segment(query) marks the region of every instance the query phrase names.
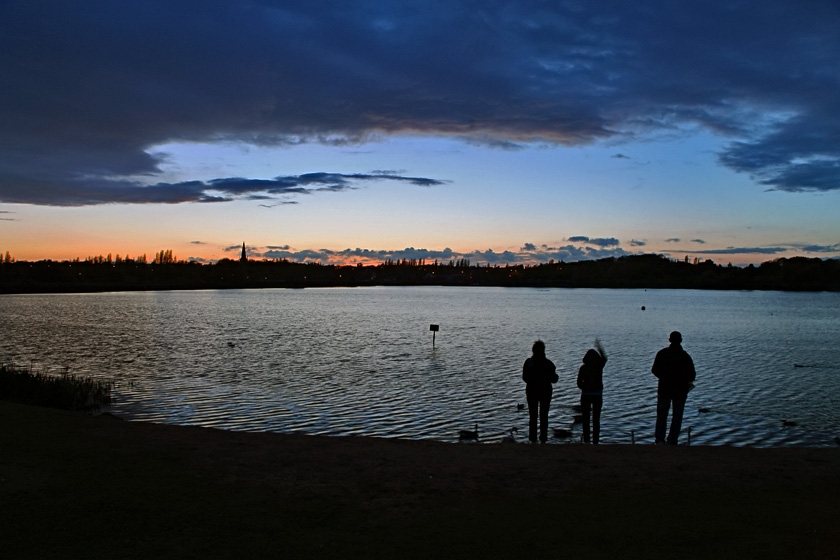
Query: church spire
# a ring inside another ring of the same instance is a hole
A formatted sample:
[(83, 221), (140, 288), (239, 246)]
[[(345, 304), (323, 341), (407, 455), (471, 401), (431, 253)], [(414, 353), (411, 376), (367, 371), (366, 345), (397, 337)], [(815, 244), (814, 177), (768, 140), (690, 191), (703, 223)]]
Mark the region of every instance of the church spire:
[(246, 250), (244, 241), (243, 241), (241, 253), (240, 262), (247, 262)]

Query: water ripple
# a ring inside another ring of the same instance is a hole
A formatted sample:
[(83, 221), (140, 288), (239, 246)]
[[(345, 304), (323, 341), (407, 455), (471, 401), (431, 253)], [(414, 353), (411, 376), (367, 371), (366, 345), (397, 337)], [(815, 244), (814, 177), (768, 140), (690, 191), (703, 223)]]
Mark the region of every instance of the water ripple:
[[(534, 339), (543, 338), (560, 375), (550, 413), (551, 426), (572, 430), (572, 438), (552, 438), (551, 443), (579, 442), (581, 426), (574, 422), (579, 395), (575, 381), (581, 357), (597, 335), (608, 348), (602, 428), (603, 443), (652, 442), (656, 389), (649, 365), (671, 329), (681, 330), (698, 369), (697, 388), (690, 394), (683, 425), (693, 444), (755, 446), (833, 446), (840, 426), (840, 294), (793, 294), (774, 292), (714, 292), (651, 290), (588, 290), (468, 288), (369, 288), (353, 289), (175, 292), (67, 295), (0, 296), (0, 319), (7, 328), (0, 346), (0, 360), (54, 372), (62, 371), (114, 380), (116, 402), (112, 411), (128, 419), (229, 429), (457, 441), (458, 431), (479, 425), (482, 441), (497, 441), (515, 427), (520, 441), (527, 435), (528, 413), (516, 407), (525, 402), (520, 369)], [(432, 323), (442, 325), (433, 346), (427, 326)]]

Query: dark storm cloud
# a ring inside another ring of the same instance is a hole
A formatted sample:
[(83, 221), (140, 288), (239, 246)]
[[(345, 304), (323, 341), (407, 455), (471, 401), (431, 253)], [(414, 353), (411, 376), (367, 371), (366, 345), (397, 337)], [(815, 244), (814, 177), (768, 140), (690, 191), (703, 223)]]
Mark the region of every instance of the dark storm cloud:
[[(632, 2), (394, 2), (382, 0), (341, 3), (313, 0), (200, 2), (196, 0), (88, 1), (81, 10), (75, 1), (6, 1), (0, 9), (0, 201), (39, 204), (74, 204), (215, 201), (291, 188), (280, 180), (218, 179), (219, 195), (206, 182), (163, 183), (156, 180), (164, 157), (149, 152), (166, 142), (242, 142), (266, 146), (291, 146), (313, 141), (338, 146), (357, 144), (377, 135), (399, 133), (441, 134), (484, 145), (513, 149), (532, 143), (581, 144), (604, 140), (625, 141), (653, 132), (704, 128), (732, 140), (718, 156), (722, 165), (750, 175), (770, 189), (798, 192), (840, 190), (840, 7), (835, 0), (760, 0), (677, 3), (663, 0)], [(340, 181), (317, 186), (325, 190), (349, 188)]]

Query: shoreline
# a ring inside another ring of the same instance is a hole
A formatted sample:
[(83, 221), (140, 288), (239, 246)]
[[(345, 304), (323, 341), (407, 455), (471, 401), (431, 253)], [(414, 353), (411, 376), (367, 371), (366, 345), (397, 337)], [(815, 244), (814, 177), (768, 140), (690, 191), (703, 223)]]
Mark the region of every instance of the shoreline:
[(835, 555), (840, 523), (840, 448), (746, 448), (701, 446), (466, 444), (424, 441), (246, 432), (124, 421), (108, 415), (93, 416), (1, 401), (0, 492), (4, 505), (0, 522), (9, 536), (4, 546), (14, 558), (70, 558), (101, 553), (116, 558), (216, 558), (272, 556), (365, 558), (451, 556), (496, 558), (524, 553), (581, 554), (597, 558), (705, 558), (709, 557), (826, 558)]
[(172, 260), (121, 259), (112, 260), (110, 256), (89, 257), (84, 261), (18, 261), (0, 262), (0, 293), (106, 292), (128, 290), (225, 289), (388, 286), (477, 286), (583, 288), (771, 290), (798, 291), (840, 291), (840, 264), (831, 259), (795, 257), (766, 261), (759, 266), (749, 265), (743, 268), (716, 264), (710, 260), (692, 264), (660, 255), (645, 253), (593, 260), (488, 266), (470, 265), (468, 258), (447, 263), (418, 261), (387, 262), (374, 265), (346, 265), (241, 259), (237, 261), (226, 259), (210, 264)]

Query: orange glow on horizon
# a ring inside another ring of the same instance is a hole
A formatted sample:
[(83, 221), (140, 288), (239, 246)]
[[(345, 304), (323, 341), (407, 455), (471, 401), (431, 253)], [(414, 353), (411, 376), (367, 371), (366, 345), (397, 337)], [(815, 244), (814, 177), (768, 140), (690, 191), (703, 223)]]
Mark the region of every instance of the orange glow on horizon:
[[(144, 256), (147, 262), (152, 262), (159, 251), (171, 250), (177, 262), (196, 261), (206, 263), (213, 263), (225, 258), (235, 260), (240, 259), (241, 245), (228, 249), (200, 244), (185, 244), (175, 247), (162, 247), (150, 250), (135, 244), (121, 250), (90, 250), (90, 246), (80, 243), (67, 243), (59, 247), (0, 245), (0, 259), (8, 252), (11, 259), (18, 261), (82, 261), (99, 258), (114, 260), (136, 260)], [(687, 253), (689, 263), (700, 263), (710, 260), (718, 265), (746, 266), (752, 264), (757, 266), (766, 261), (799, 256), (814, 257), (791, 252), (774, 255), (741, 254), (725, 255), (695, 255)], [(374, 258), (370, 256), (346, 255), (337, 252), (322, 254), (320, 258), (305, 257), (299, 260), (289, 256), (288, 261), (305, 263), (318, 262), (325, 265), (344, 266), (374, 266), (382, 264), (387, 260), (400, 261), (401, 257)], [(550, 259), (529, 258), (521, 254), (515, 262), (490, 263), (490, 266), (520, 265), (529, 266), (546, 263)], [(468, 252), (453, 251), (453, 260), (468, 259), (472, 265), (487, 266), (487, 261), (478, 260)], [(246, 244), (248, 259), (252, 261), (272, 261), (277, 259), (262, 256), (262, 248), (250, 248)], [(633, 254), (662, 254), (676, 261), (685, 261), (686, 254), (677, 254), (672, 251), (658, 251), (650, 250)], [(425, 264), (449, 264), (449, 259), (421, 258), (416, 260)]]

